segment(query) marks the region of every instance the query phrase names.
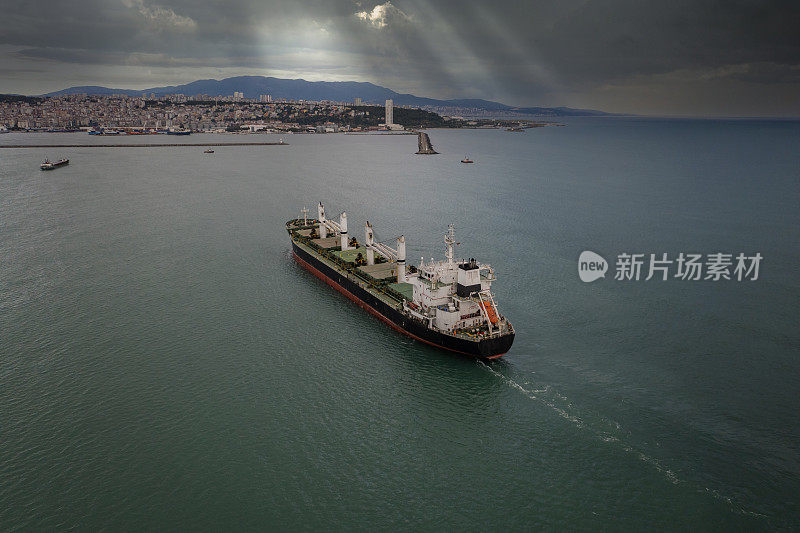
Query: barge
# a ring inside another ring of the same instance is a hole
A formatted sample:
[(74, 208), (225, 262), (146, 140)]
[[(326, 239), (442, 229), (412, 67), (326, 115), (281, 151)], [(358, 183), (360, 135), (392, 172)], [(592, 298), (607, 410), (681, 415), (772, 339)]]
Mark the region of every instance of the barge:
[(64, 166), (69, 164), (69, 159), (59, 159), (61, 160), (51, 162), (48, 158), (40, 166), (41, 170), (52, 170), (59, 167)]

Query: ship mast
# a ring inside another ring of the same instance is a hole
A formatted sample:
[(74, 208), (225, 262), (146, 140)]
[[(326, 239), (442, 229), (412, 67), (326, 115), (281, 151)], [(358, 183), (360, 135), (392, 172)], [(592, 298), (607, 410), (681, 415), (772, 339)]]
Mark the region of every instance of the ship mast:
[(444, 241), (446, 245), (446, 258), (449, 265), (452, 265), (454, 261), (454, 246), (455, 242), (454, 231), (454, 224), (450, 223), (448, 227), (448, 232), (449, 233), (445, 234)]
[(319, 201), (318, 207), (319, 233), (319, 237), (323, 239), (327, 237), (327, 233), (326, 220), (323, 204)]

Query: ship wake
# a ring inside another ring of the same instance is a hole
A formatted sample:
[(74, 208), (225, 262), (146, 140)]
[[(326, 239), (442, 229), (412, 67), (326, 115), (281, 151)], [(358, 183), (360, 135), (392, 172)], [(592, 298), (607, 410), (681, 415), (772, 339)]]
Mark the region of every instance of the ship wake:
[(732, 498), (724, 495), (718, 490), (684, 479), (679, 478), (672, 469), (667, 466), (660, 460), (646, 453), (629, 442), (631, 433), (623, 428), (619, 423), (599, 414), (590, 421), (576, 414), (577, 409), (567, 397), (554, 390), (550, 385), (541, 385), (537, 387), (531, 387), (527, 380), (523, 385), (495, 369), (492, 364), (477, 359), (476, 363), (511, 387), (530, 399), (536, 401), (554, 411), (562, 418), (568, 421), (578, 428), (587, 431), (597, 440), (620, 448), (625, 452), (634, 456), (641, 461), (651, 466), (673, 484), (685, 484), (699, 493), (705, 493), (727, 504), (733, 513), (765, 519), (766, 515), (746, 509)]

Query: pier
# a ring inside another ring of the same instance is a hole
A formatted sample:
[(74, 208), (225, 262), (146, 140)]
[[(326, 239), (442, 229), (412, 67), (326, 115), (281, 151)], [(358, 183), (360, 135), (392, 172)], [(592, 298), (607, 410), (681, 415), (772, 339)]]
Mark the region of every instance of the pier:
[(282, 142), (218, 142), (216, 143), (155, 143), (133, 144), (37, 144), (33, 145), (21, 144), (5, 145), (0, 143), (0, 148), (101, 148), (134, 148), (145, 147), (149, 148), (156, 147), (191, 147), (234, 146), (288, 146), (288, 143)]

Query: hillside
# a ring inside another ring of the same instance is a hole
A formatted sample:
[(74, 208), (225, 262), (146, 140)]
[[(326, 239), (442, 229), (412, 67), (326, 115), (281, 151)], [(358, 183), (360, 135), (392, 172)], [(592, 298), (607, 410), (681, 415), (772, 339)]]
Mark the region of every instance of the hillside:
[(218, 80), (200, 80), (182, 85), (158, 87), (142, 90), (119, 89), (96, 86), (80, 86), (49, 93), (43, 96), (54, 96), (70, 94), (125, 94), (131, 96), (139, 96), (152, 93), (157, 95), (178, 94), (192, 95), (205, 94), (211, 96), (230, 96), (236, 91), (242, 92), (246, 98), (256, 98), (265, 93), (276, 99), (310, 100), (315, 101), (326, 100), (344, 102), (353, 102), (356, 97), (360, 97), (365, 104), (376, 104), (381, 105), (388, 99), (392, 99), (397, 106), (405, 105), (419, 107), (441, 107), (503, 112), (511, 112), (536, 116), (590, 116), (609, 115), (600, 111), (559, 107), (535, 107), (521, 108), (481, 99), (461, 99), (443, 100), (421, 97), (410, 94), (402, 94), (368, 82), (313, 82), (300, 79), (284, 79), (260, 76), (241, 76)]

